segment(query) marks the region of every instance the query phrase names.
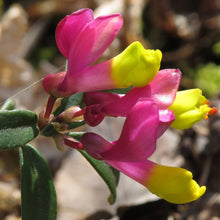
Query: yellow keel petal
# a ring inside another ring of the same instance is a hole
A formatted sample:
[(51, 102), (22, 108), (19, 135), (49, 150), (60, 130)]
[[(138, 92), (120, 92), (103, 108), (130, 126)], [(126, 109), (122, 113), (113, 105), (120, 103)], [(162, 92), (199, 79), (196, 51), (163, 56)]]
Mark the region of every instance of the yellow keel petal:
[(206, 190), (205, 186), (200, 187), (195, 180), (192, 179), (192, 173), (189, 171), (181, 168), (164, 166), (156, 164), (154, 164), (156, 165), (152, 168), (151, 173), (148, 178), (146, 185), (149, 190), (153, 193), (169, 202), (179, 204), (187, 203), (196, 200), (204, 194)]
[(140, 42), (134, 42), (128, 46), (122, 53), (112, 59), (112, 70), (111, 76), (114, 81), (118, 87), (130, 87), (128, 86), (142, 87), (150, 83), (154, 78), (158, 72), (160, 67), (160, 63), (162, 58), (162, 54), (160, 50), (153, 50), (145, 49)]

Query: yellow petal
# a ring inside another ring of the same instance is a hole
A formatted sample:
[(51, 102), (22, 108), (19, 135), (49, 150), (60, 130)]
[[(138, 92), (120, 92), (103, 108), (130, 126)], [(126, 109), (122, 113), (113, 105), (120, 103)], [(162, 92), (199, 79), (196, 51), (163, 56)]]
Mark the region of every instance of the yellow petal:
[(170, 126), (176, 129), (187, 129), (191, 127), (197, 122), (204, 118), (205, 119), (207, 119), (208, 115), (207, 117), (208, 112), (212, 109), (211, 108), (207, 106), (209, 105), (204, 105), (199, 108), (193, 109), (195, 110), (188, 111), (179, 115), (177, 115), (174, 121)]
[(144, 48), (140, 42), (134, 42), (128, 46), (122, 53), (112, 59), (112, 71), (111, 76), (114, 81), (118, 87), (130, 87), (128, 86), (142, 87), (150, 83), (154, 78), (159, 70), (162, 57), (162, 54), (160, 50), (148, 50)]
[(175, 119), (171, 126), (177, 129), (187, 129), (191, 127), (197, 122), (204, 118), (205, 119), (207, 119), (209, 114), (215, 114), (217, 110), (216, 108), (211, 108), (207, 99), (203, 96), (202, 95), (202, 91), (199, 89), (192, 89), (188, 90), (182, 91), (177, 92), (176, 98), (175, 99), (173, 103), (169, 108), (169, 110), (173, 111), (174, 115), (175, 115)]
[(170, 110), (174, 112), (175, 115), (179, 114), (186, 111), (194, 109), (197, 105), (201, 97), (202, 93), (203, 92), (199, 89), (189, 89), (191, 90), (178, 91), (176, 95), (176, 97), (173, 103), (169, 108)]
[(149, 190), (153, 193), (169, 202), (179, 204), (187, 203), (195, 200), (202, 196), (205, 192), (206, 191), (206, 187), (204, 186), (200, 187), (195, 180), (192, 179), (192, 173), (187, 170), (181, 168), (164, 166), (156, 164), (155, 164), (148, 178), (146, 185)]

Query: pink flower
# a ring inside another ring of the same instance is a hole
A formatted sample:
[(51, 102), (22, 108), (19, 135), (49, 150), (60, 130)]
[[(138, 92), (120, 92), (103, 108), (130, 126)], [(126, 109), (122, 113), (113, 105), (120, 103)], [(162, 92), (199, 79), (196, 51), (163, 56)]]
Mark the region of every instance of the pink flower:
[(55, 74), (49, 74), (43, 81), (44, 90), (55, 97), (64, 97), (69, 96), (77, 92), (82, 92), (95, 91), (122, 87), (126, 87), (133, 85), (140, 87), (149, 83), (154, 77), (159, 69), (162, 53), (158, 50), (147, 50), (138, 42), (134, 42), (129, 46), (119, 55), (111, 59), (101, 63), (93, 65), (97, 60), (110, 45), (123, 25), (123, 20), (120, 14), (114, 14), (105, 16), (101, 16), (94, 19), (92, 10), (88, 9), (83, 9), (65, 17), (58, 25), (56, 31), (56, 39), (58, 47), (62, 54), (67, 58), (68, 62), (67, 71), (62, 72)]
[(94, 18), (92, 10), (88, 9), (82, 9), (72, 14), (65, 17), (58, 25), (56, 31), (56, 40), (58, 47), (61, 52), (68, 60), (68, 71), (63, 72), (56, 74), (51, 74), (47, 76), (44, 80), (43, 85), (46, 91), (56, 96), (67, 96), (72, 92), (70, 87), (73, 80), (73, 76), (78, 81), (81, 74), (82, 69), (87, 68), (100, 57), (103, 52), (107, 49), (114, 39), (121, 27), (123, 22), (121, 15), (117, 14), (110, 15), (106, 16), (102, 16), (95, 19)]
[(95, 126), (101, 122), (105, 116), (109, 116), (118, 117), (116, 116), (126, 117), (129, 113), (132, 108), (140, 99), (145, 98), (150, 99), (157, 104), (159, 111), (159, 125), (158, 136), (161, 136), (163, 132), (167, 129), (175, 118), (172, 112), (168, 108), (174, 101), (179, 84), (181, 76), (181, 72), (176, 69), (163, 69), (165, 70), (160, 70), (156, 76), (151, 83), (146, 86), (139, 88), (135, 87), (129, 92), (125, 95), (121, 95), (104, 92), (92, 92), (84, 94), (84, 102), (87, 107), (85, 113), (84, 118), (87, 123), (91, 126)]
[(158, 134), (159, 120), (159, 110), (158, 105), (150, 99), (141, 99), (143, 100), (138, 100), (130, 110), (128, 114), (121, 134), (118, 140), (113, 142), (109, 142), (98, 135), (93, 133), (87, 133), (82, 136), (81, 141), (84, 150), (85, 150), (93, 157), (97, 159), (103, 160), (121, 172), (145, 186), (153, 193), (170, 202), (177, 203), (186, 203), (198, 199), (205, 191), (205, 187), (200, 187), (192, 178), (192, 174), (187, 170), (180, 168), (163, 166), (150, 161), (148, 159), (156, 149), (156, 143)]

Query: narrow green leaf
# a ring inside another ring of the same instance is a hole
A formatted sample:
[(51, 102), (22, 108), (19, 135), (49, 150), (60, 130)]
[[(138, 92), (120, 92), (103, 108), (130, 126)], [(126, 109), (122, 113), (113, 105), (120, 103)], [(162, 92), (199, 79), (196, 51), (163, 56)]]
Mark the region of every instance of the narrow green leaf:
[(38, 135), (39, 131), (37, 126), (38, 118), (36, 114), (30, 111), (20, 110), (9, 110), (11, 111), (4, 110), (0, 110), (0, 150), (13, 149), (11, 148), (19, 147), (24, 145), (32, 140)]
[(15, 109), (15, 107), (16, 105), (14, 100), (12, 100), (8, 99), (8, 101), (7, 99), (3, 105), (2, 104), (1, 110), (11, 110)]
[(107, 92), (121, 94), (125, 94), (129, 92), (133, 87), (131, 86), (126, 88), (120, 88), (116, 89), (104, 90)]
[(119, 175), (120, 175), (119, 171), (118, 171), (103, 161), (101, 160), (97, 160), (93, 158), (84, 151), (80, 150), (79, 152), (83, 155), (94, 168), (106, 183), (111, 193), (108, 199), (108, 202), (113, 205), (116, 199), (116, 189), (119, 179)]
[(68, 135), (69, 136), (74, 138), (79, 141), (80, 141), (81, 138), (83, 134), (87, 133), (85, 132), (69, 132)]
[(71, 122), (67, 123), (69, 131), (71, 129), (79, 128), (78, 127), (85, 125), (85, 121), (80, 121), (82, 122)]
[(78, 106), (82, 107), (83, 99), (83, 93), (77, 93), (73, 95), (62, 99), (61, 104), (53, 113), (56, 117), (58, 115), (70, 107), (74, 106)]
[(57, 212), (57, 206), (56, 193), (51, 174), (46, 162), (42, 155), (41, 155), (37, 149), (30, 145), (27, 145), (19, 148), (20, 159), (21, 173), (21, 182), (22, 204), (22, 220), (56, 220)]

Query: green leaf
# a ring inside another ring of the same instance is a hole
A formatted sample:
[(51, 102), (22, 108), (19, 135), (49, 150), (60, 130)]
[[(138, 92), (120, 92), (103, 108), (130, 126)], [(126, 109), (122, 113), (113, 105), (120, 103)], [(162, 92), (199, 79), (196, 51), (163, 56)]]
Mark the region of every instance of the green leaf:
[(21, 182), (22, 204), (22, 220), (56, 220), (57, 212), (57, 206), (56, 193), (51, 174), (46, 162), (42, 155), (41, 155), (37, 149), (30, 145), (27, 145), (19, 148), (20, 159), (21, 173)]
[(120, 88), (116, 89), (104, 90), (107, 92), (121, 94), (125, 94), (129, 92), (133, 87), (134, 86), (132, 86), (125, 88)]
[(53, 125), (54, 124), (50, 124), (48, 125), (44, 128), (43, 129), (42, 131), (41, 129), (41, 134), (47, 137), (50, 137), (55, 135), (59, 133), (55, 130), (55, 129)]
[(63, 98), (62, 97), (61, 105), (52, 113), (56, 116), (58, 115), (70, 107), (74, 106), (78, 106), (82, 107), (83, 99), (83, 93), (77, 93), (69, 97)]
[(16, 105), (14, 100), (7, 99), (9, 100), (5, 100), (7, 101), (2, 105), (1, 110), (11, 110), (15, 109), (15, 107)]
[(87, 133), (85, 132), (69, 132), (68, 135), (69, 136), (74, 138), (79, 141), (80, 141), (81, 138), (83, 134)]
[(113, 205), (116, 199), (116, 188), (118, 184), (119, 180), (119, 175), (120, 175), (119, 171), (118, 171), (103, 161), (101, 160), (97, 160), (93, 158), (84, 151), (80, 150), (79, 152), (83, 155), (94, 168), (106, 183), (111, 193), (108, 199), (108, 202)]
[(20, 110), (0, 110), (0, 150), (6, 150), (22, 146), (34, 139), (38, 134), (39, 130), (37, 126), (38, 118), (36, 114), (30, 111)]
[(82, 122), (71, 122), (67, 123), (69, 131), (71, 129), (79, 128), (78, 127), (85, 125), (85, 121), (80, 121)]

